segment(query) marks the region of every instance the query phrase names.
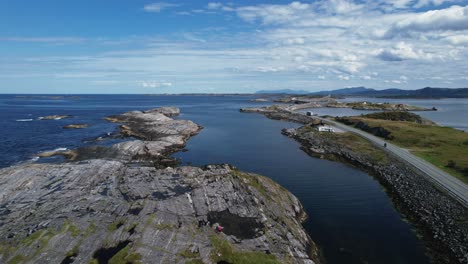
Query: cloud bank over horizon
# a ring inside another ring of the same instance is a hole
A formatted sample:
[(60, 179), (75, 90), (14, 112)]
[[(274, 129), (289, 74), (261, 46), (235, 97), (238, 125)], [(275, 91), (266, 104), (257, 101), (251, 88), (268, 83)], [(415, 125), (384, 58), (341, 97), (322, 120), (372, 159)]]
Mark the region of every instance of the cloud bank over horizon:
[[(25, 15), (20, 4), (0, 12), (0, 70), (1, 92), (18, 93), (177, 93), (197, 92), (216, 93), (244, 93), (267, 89), (296, 89), (314, 91), (356, 86), (413, 89), (429, 86), (436, 87), (468, 87), (468, 1), (446, 0), (327, 0), (314, 1), (296, 1), (273, 4), (256, 1), (187, 3), (181, 2), (149, 2), (143, 6), (134, 4), (97, 6), (92, 14), (81, 14), (78, 6), (74, 9), (57, 6), (53, 11), (57, 18), (33, 17), (35, 21), (25, 21), (18, 17)], [(25, 29), (22, 24), (33, 23), (44, 30)], [(100, 11), (109, 11), (102, 17)], [(56, 24), (56, 20), (62, 21), (64, 25)]]

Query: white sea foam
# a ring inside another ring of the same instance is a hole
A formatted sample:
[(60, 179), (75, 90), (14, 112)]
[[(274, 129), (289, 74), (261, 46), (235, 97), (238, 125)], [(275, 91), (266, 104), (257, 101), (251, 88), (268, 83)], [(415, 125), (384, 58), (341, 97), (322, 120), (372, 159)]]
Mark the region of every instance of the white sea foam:
[(33, 119), (18, 119), (15, 121), (20, 122), (26, 122), (33, 121)]
[(57, 148), (52, 151), (65, 151), (69, 149), (66, 148)]

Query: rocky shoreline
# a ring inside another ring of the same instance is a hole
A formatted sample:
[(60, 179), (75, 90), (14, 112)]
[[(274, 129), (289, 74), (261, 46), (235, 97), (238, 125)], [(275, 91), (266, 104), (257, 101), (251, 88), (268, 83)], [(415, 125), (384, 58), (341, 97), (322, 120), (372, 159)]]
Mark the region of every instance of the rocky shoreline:
[[(168, 155), (183, 148), (188, 139), (200, 131), (200, 126), (188, 120), (175, 120), (169, 117), (179, 114), (178, 108), (161, 108), (148, 111), (135, 111), (109, 117), (109, 121), (121, 123), (120, 132), (135, 139), (108, 147), (88, 147), (55, 154), (67, 156), (70, 161), (65, 163), (51, 164), (26, 163), (0, 170), (0, 263), (231, 263), (319, 263), (318, 249), (300, 224), (307, 217), (298, 199), (286, 190), (268, 178), (240, 171), (230, 165), (208, 165), (204, 167), (173, 167), (165, 160), (170, 160)], [(217, 226), (223, 226), (222, 232), (216, 230)]]
[[(436, 188), (414, 169), (402, 161), (394, 158), (381, 151), (386, 156), (379, 160), (363, 152), (354, 150), (347, 145), (339, 144), (333, 137), (327, 136), (327, 133), (320, 133), (311, 127), (315, 125), (311, 122), (297, 129), (284, 129), (281, 133), (300, 142), (303, 150), (311, 156), (343, 162), (360, 168), (375, 177), (384, 187), (398, 210), (416, 226), (418, 231), (422, 236), (428, 247), (429, 254), (433, 263), (468, 263), (468, 224), (467, 220), (468, 210), (456, 201)], [(276, 117), (280, 116), (282, 120), (293, 121), (297, 119), (296, 114), (278, 110)], [(273, 112), (257, 111), (251, 108), (249, 112), (259, 112), (270, 118)], [(298, 122), (303, 124), (306, 122)]]

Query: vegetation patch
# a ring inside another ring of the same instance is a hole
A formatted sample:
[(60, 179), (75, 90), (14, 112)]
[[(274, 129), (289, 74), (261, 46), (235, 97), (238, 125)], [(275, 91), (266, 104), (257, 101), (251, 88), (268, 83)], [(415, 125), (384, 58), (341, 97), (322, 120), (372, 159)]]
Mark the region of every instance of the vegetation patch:
[(84, 233), (84, 236), (85, 238), (90, 236), (90, 235), (95, 233), (97, 229), (97, 226), (93, 223), (91, 223), (91, 225), (90, 223)]
[(242, 252), (235, 249), (228, 241), (218, 235), (214, 235), (210, 237), (213, 248), (211, 255), (211, 259), (216, 263), (245, 264), (281, 264), (274, 255), (264, 253), (260, 252)]
[(352, 117), (352, 119), (363, 121), (371, 126), (379, 126), (391, 132), (392, 137), (391, 142), (401, 147), (408, 149), (414, 154), (433, 164), (439, 168), (467, 183), (468, 183), (468, 164), (467, 145), (464, 143), (468, 141), (468, 133), (453, 128), (447, 127), (418, 124), (410, 122), (400, 121), (392, 121), (382, 120), (360, 117)]
[(93, 254), (93, 259), (90, 263), (102, 264), (106, 263), (113, 264), (126, 264), (141, 263), (141, 254), (137, 253), (130, 252), (130, 240), (120, 241), (122, 242), (113, 247), (105, 248), (101, 248)]
[(7, 262), (7, 264), (17, 264), (22, 263), (26, 261), (26, 257), (25, 257), (22, 255), (17, 255), (12, 258), (12, 259)]
[(200, 256), (199, 252), (194, 252), (189, 249), (186, 249), (182, 251), (177, 254), (181, 256), (184, 258), (199, 258)]
[(141, 263), (141, 255), (138, 253), (134, 252), (130, 252), (130, 245), (127, 245), (126, 247), (122, 249), (110, 259), (108, 263), (111, 264), (132, 264)]
[(78, 256), (78, 246), (75, 246), (73, 249), (68, 252), (67, 253), (65, 257), (62, 261), (61, 264), (70, 264), (74, 262), (76, 257)]
[(125, 224), (125, 220), (123, 219), (119, 219), (115, 221), (108, 226), (108, 231), (112, 231), (111, 232), (115, 231)]
[(385, 111), (383, 112), (379, 112), (362, 115), (363, 118), (367, 118), (384, 120), (397, 121), (404, 121), (416, 123), (420, 124), (435, 125), (435, 123), (429, 120), (425, 119), (418, 115), (410, 112), (404, 111)]
[(62, 228), (62, 232), (68, 232), (74, 237), (76, 237), (80, 235), (81, 234), (81, 230), (75, 225), (70, 221), (68, 220), (67, 219), (64, 223)]
[(242, 179), (250, 186), (251, 186), (261, 193), (265, 198), (270, 199), (270, 197), (267, 191), (264, 186), (260, 181), (258, 177), (260, 176), (255, 176), (245, 173), (241, 172), (237, 170), (233, 170), (233, 175)]
[(167, 223), (158, 223), (160, 224), (156, 224), (155, 227), (158, 230), (170, 230), (174, 228), (174, 225)]

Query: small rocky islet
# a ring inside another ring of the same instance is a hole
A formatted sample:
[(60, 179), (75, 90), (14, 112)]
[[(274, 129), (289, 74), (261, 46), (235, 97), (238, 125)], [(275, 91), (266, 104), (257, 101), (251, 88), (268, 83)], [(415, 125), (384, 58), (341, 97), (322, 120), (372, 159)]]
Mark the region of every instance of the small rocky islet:
[(106, 118), (110, 121), (121, 123), (120, 132), (133, 139), (107, 147), (86, 147), (74, 150), (60, 151), (49, 155), (63, 155), (68, 158), (68, 162), (52, 164), (25, 163), (0, 170), (0, 263), (319, 263), (318, 249), (300, 224), (307, 217), (301, 204), (295, 196), (268, 178), (240, 171), (229, 165), (208, 165), (203, 167), (183, 166), (168, 166), (176, 163), (168, 155), (183, 148), (190, 137), (196, 134), (203, 128), (189, 120), (175, 120), (171, 118), (179, 113), (178, 108), (160, 108), (148, 111), (134, 111)]

